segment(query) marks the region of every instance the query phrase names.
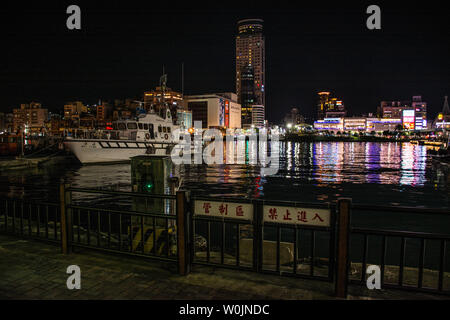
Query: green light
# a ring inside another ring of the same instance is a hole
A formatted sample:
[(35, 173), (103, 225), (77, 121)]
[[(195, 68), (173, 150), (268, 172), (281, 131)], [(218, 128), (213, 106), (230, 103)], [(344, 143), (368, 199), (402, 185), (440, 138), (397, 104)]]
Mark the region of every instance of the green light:
[(152, 183), (148, 183), (145, 185), (145, 189), (147, 190), (151, 190), (153, 188), (153, 184)]

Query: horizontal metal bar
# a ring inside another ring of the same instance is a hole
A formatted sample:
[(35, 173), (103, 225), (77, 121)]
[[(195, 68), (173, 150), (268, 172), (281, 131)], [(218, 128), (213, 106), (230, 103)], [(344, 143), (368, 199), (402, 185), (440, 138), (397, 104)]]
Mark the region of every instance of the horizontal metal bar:
[(397, 236), (409, 238), (432, 239), (446, 240), (450, 240), (450, 235), (438, 234), (433, 233), (413, 232), (405, 231), (391, 230), (375, 229), (355, 228), (351, 228), (351, 233), (358, 234), (384, 235), (389, 236)]
[(193, 196), (189, 199), (192, 201), (193, 200), (200, 200), (222, 202), (231, 202), (248, 203), (252, 203), (256, 200), (249, 198), (229, 197), (222, 197), (224, 196), (218, 197), (198, 196)]
[(35, 205), (35, 206), (39, 205), (48, 206), (58, 207), (61, 205), (58, 203), (45, 202), (34, 200), (26, 200), (17, 198), (7, 197), (0, 197), (0, 200), (7, 201), (5, 200), (12, 201), (18, 201), (26, 205)]
[(249, 198), (229, 197), (218, 197), (198, 196), (194, 196), (190, 198), (193, 200), (215, 201), (220, 202), (228, 202), (251, 203), (259, 203), (263, 205), (277, 205), (295, 207), (319, 208), (330, 209), (334, 208), (335, 204), (327, 202), (328, 203), (312, 203), (293, 201), (277, 200), (253, 199)]
[(223, 222), (239, 224), (252, 224), (252, 220), (237, 219), (221, 217), (209, 216), (193, 215), (192, 218), (193, 221), (204, 221)]
[(331, 227), (325, 227), (308, 225), (298, 224), (281, 223), (271, 222), (263, 222), (262, 225), (268, 227), (278, 227), (294, 229), (299, 229), (312, 230), (328, 232), (331, 231)]
[[(107, 142), (128, 143), (138, 143), (151, 145), (155, 145), (159, 144), (164, 145), (174, 145), (172, 144), (174, 143), (161, 141), (162, 142), (148, 142), (142, 141), (130, 140), (122, 139), (124, 140), (118, 139), (109, 139)], [(64, 141), (69, 142), (105, 142), (107, 141), (99, 139), (85, 138), (78, 137), (76, 138), (71, 139), (67, 139)], [(106, 133), (107, 132), (111, 132), (118, 131), (120, 130), (109, 130), (104, 132)], [(80, 131), (80, 135), (83, 135), (84, 133)], [(129, 162), (131, 161), (129, 160), (123, 160)]]
[(169, 258), (165, 256), (153, 255), (138, 253), (128, 251), (124, 251), (111, 249), (104, 248), (91, 245), (88, 245), (80, 243), (73, 243), (72, 246), (74, 247), (78, 247), (95, 250), (96, 251), (102, 251), (110, 253), (119, 254), (124, 254), (130, 256), (144, 257), (147, 258), (159, 260), (170, 262), (176, 262), (178, 261), (176, 256), (173, 258)]
[(177, 196), (173, 195), (161, 194), (152, 194), (135, 192), (121, 191), (102, 190), (98, 189), (78, 188), (71, 187), (65, 190), (68, 191), (84, 193), (102, 194), (117, 195), (125, 195), (129, 196), (138, 197), (155, 198), (170, 199), (175, 200)]
[(249, 271), (253, 271), (252, 267), (251, 266), (249, 267), (241, 266), (243, 265), (238, 266), (234, 264), (224, 264), (209, 262), (204, 262), (195, 260), (191, 263), (194, 265), (198, 265), (209, 266), (225, 268), (237, 270)]
[(132, 216), (136, 216), (153, 217), (165, 219), (171, 219), (175, 220), (176, 219), (176, 215), (169, 215), (153, 213), (146, 213), (130, 211), (124, 211), (112, 209), (102, 208), (91, 207), (75, 205), (68, 205), (67, 208), (86, 210), (98, 211), (110, 213), (122, 214)]
[[(7, 187), (12, 187), (23, 188), (28, 187), (32, 189), (38, 188), (42, 189), (43, 186), (41, 185), (30, 184), (24, 183), (20, 183), (8, 182)], [(57, 189), (60, 187), (57, 185), (47, 185), (46, 188), (49, 189)]]

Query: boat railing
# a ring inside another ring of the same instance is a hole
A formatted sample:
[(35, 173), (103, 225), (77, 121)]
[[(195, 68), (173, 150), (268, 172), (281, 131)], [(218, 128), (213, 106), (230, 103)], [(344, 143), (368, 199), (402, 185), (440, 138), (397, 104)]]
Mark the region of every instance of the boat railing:
[(74, 131), (72, 134), (72, 138), (79, 139), (93, 140), (96, 139), (119, 140), (122, 139), (131, 139), (133, 135), (129, 136), (128, 137), (128, 133), (125, 134), (119, 130), (103, 130), (99, 129), (97, 130), (92, 130)]

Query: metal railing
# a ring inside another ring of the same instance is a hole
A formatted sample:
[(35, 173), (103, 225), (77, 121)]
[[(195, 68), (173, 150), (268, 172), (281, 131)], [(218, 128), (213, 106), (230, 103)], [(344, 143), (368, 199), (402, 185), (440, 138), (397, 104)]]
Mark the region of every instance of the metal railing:
[[(334, 273), (335, 249), (335, 225), (336, 219), (335, 206), (328, 204), (316, 204), (296, 202), (238, 199), (234, 198), (198, 197), (193, 197), (191, 203), (191, 250), (190, 254), (192, 263), (275, 274), (322, 280), (333, 281)], [(321, 227), (304, 225), (279, 223), (263, 221), (263, 205), (269, 206), (273, 205), (279, 208), (287, 207), (318, 208), (329, 209), (331, 214), (331, 222), (329, 227)], [(227, 217), (203, 216), (196, 214), (194, 206), (195, 201), (219, 201), (225, 203), (247, 203), (253, 205), (252, 219), (235, 219)], [(327, 243), (327, 248), (318, 254), (316, 243), (319, 239), (322, 244)], [(203, 247), (198, 243), (203, 241)]]
[(17, 235), (57, 243), (61, 241), (60, 209), (58, 203), (41, 202), (10, 198), (2, 198), (0, 201), (1, 205), (0, 218), (0, 231), (9, 234)]
[[(397, 230), (389, 230), (377, 228), (371, 228), (351, 227), (350, 232), (351, 238), (359, 237), (362, 244), (362, 250), (361, 258), (356, 260), (349, 257), (350, 266), (355, 265), (357, 278), (350, 276), (349, 282), (366, 286), (367, 277), (366, 270), (369, 265), (376, 265), (380, 267), (381, 288), (387, 288), (450, 295), (450, 281), (444, 281), (450, 277), (450, 272), (446, 272), (446, 258), (448, 254), (448, 248), (447, 244), (450, 239), (450, 235), (437, 233)], [(408, 214), (408, 218), (415, 214), (438, 217), (450, 217), (450, 211), (443, 209), (437, 209), (405, 207), (372, 206), (355, 204), (351, 209), (360, 212), (403, 214)], [(407, 243), (413, 249), (407, 254)], [(388, 259), (392, 261), (397, 260), (399, 264), (388, 263)], [(426, 268), (426, 257), (428, 257), (428, 268)], [(435, 251), (434, 256), (426, 253)], [(408, 256), (409, 263), (405, 261)], [(352, 249), (356, 249), (356, 244)]]
[[(65, 215), (69, 226), (67, 243), (72, 247), (85, 247), (99, 250), (124, 253), (130, 255), (143, 256), (168, 261), (177, 261), (176, 214), (172, 213), (155, 212), (150, 208), (149, 201), (158, 201), (161, 208), (165, 208), (166, 201), (175, 202), (176, 196), (172, 195), (126, 192), (81, 188), (67, 187), (62, 188), (61, 194), (65, 194)], [(132, 208), (127, 210), (88, 204), (79, 204), (72, 200), (73, 193), (98, 194), (116, 196), (126, 196), (130, 198)]]
[[(369, 265), (378, 265), (381, 270), (381, 287), (444, 294), (450, 294), (450, 275), (448, 263), (448, 245), (450, 235), (430, 232), (405, 231), (402, 226), (389, 230), (372, 227), (356, 227), (350, 223), (353, 212), (379, 215), (383, 213), (435, 215), (445, 218), (450, 216), (449, 210), (364, 205), (352, 204), (351, 199), (339, 198), (336, 204), (315, 204), (298, 202), (255, 200), (237, 198), (191, 197), (187, 200), (189, 193), (183, 190), (171, 195), (78, 188), (60, 184), (59, 203), (7, 198), (0, 198), (0, 232), (61, 244), (63, 253), (70, 253), (72, 248), (80, 247), (122, 254), (132, 255), (177, 263), (180, 274), (187, 274), (193, 264), (205, 265), (335, 282), (336, 296), (343, 298), (347, 296), (348, 284), (366, 285), (367, 276), (366, 270)], [(280, 209), (286, 208), (327, 209), (330, 219), (326, 226), (298, 224), (266, 220), (264, 208), (273, 207)], [(240, 217), (199, 215), (195, 208), (196, 201), (209, 201), (232, 205), (251, 205), (249, 215)], [(94, 202), (78, 195), (101, 195), (102, 203)], [(354, 256), (357, 251), (362, 251), (361, 259)], [(127, 207), (118, 205), (126, 198)], [(434, 256), (428, 253), (434, 245)], [(398, 276), (393, 280), (394, 272)], [(398, 246), (392, 245), (397, 240)], [(398, 264), (392, 263), (397, 258)]]

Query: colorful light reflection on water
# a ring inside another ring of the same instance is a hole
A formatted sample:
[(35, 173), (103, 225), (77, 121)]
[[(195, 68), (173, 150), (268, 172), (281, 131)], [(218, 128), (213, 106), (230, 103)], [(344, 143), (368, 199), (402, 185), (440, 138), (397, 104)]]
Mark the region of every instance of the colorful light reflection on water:
[[(435, 164), (426, 153), (426, 147), (407, 143), (343, 142), (326, 142), (306, 143), (280, 142), (279, 171), (275, 176), (260, 176), (260, 167), (248, 163), (240, 165), (189, 165), (179, 168), (179, 174), (182, 179), (183, 187), (197, 194), (220, 196), (239, 196), (312, 202), (321, 201), (331, 201), (343, 196), (352, 197), (355, 202), (433, 207), (449, 207), (450, 176), (447, 167)], [(76, 165), (54, 167), (37, 171), (9, 174), (1, 179), (13, 182), (39, 183), (44, 190), (46, 185), (57, 185), (62, 178), (76, 186), (95, 188), (109, 186), (128, 191), (131, 184), (131, 171), (129, 163), (99, 166), (95, 165), (86, 166)], [(252, 160), (246, 145), (246, 161)]]

